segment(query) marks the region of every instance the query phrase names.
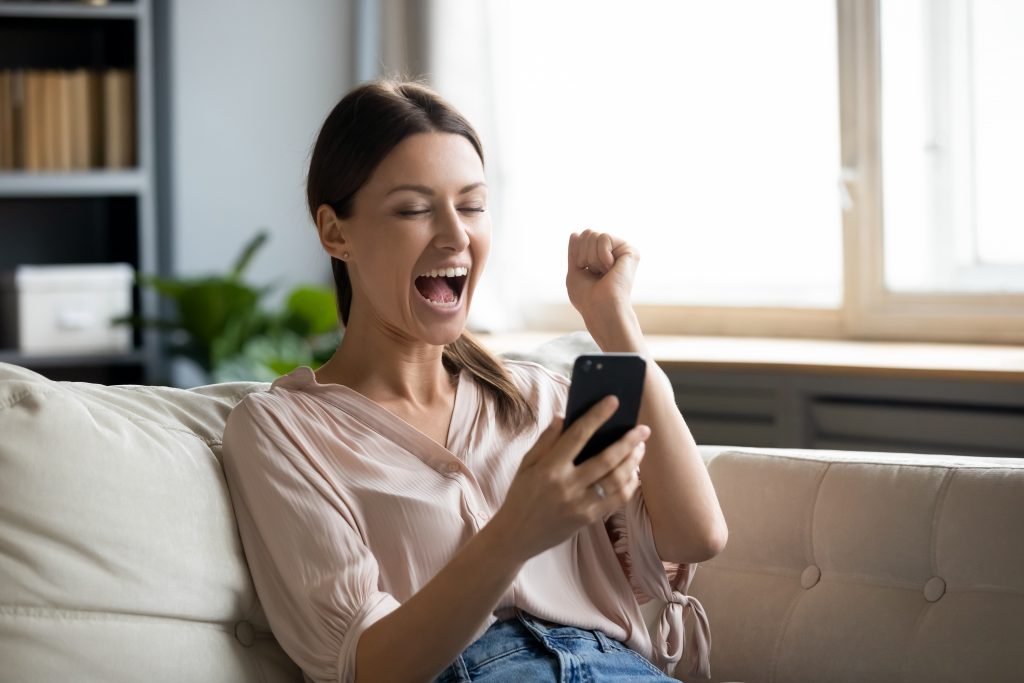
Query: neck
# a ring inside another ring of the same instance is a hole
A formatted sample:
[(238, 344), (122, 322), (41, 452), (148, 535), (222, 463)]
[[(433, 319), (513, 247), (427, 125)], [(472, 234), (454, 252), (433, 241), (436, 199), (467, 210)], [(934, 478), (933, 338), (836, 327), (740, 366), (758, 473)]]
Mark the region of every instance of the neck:
[(454, 381), (442, 363), (443, 347), (409, 339), (381, 324), (370, 324), (350, 318), (341, 343), (333, 356), (315, 374), (318, 382), (343, 384), (380, 403), (401, 402), (417, 407), (425, 407), (450, 400), (454, 387)]

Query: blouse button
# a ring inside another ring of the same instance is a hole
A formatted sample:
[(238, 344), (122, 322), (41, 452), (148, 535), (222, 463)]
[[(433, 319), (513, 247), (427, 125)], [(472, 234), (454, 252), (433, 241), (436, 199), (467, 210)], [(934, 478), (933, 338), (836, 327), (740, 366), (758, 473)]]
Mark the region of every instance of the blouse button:
[(446, 471), (450, 473), (457, 473), (460, 469), (458, 465), (454, 463), (449, 463), (445, 468)]
[(478, 518), (482, 520), (487, 520), (489, 516), (485, 511), (479, 511), (476, 513)]

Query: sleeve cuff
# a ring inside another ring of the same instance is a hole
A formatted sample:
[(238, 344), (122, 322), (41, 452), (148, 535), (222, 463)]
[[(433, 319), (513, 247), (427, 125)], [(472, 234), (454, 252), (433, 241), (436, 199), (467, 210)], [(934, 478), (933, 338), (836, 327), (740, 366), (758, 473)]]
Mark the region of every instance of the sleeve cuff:
[(338, 666), (338, 683), (354, 683), (355, 679), (356, 651), (359, 639), (364, 631), (385, 616), (402, 605), (395, 598), (386, 592), (379, 591), (372, 594), (364, 603), (352, 620), (343, 639), (337, 662)]

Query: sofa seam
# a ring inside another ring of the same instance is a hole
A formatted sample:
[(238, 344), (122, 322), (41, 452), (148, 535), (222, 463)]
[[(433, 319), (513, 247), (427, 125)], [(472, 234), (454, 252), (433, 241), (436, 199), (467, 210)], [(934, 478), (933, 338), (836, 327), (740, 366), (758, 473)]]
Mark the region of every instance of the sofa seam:
[(221, 446), (223, 439), (211, 439), (203, 436), (190, 429), (166, 424), (144, 417), (127, 412), (123, 412), (110, 407), (101, 403), (91, 403), (83, 401), (80, 403), (88, 410), (98, 409), (110, 413), (112, 413), (136, 425), (148, 425), (157, 427), (167, 432), (171, 432), (190, 436), (204, 443), (209, 447)]
[[(233, 634), (234, 625), (238, 620), (230, 622), (200, 620), (177, 616), (153, 615), (107, 610), (93, 610), (78, 608), (63, 608), (40, 605), (7, 604), (0, 604), (0, 617), (6, 616), (18, 618), (45, 619), (59, 618), (80, 621), (141, 622), (148, 621), (181, 623), (189, 627), (223, 632)], [(257, 636), (267, 636), (268, 632), (257, 632)]]
[[(929, 562), (932, 576), (939, 576), (937, 553), (937, 539), (940, 519), (945, 508), (945, 500), (957, 470), (951, 467), (947, 469), (947, 473), (940, 484), (933, 509), (929, 543)], [(932, 610), (934, 603), (926, 601), (914, 624), (913, 628), (907, 639), (906, 648), (911, 649), (924, 622)], [(904, 657), (896, 680), (901, 681), (906, 680), (906, 673), (908, 665), (908, 658)]]
[[(948, 469), (967, 469), (1002, 470), (1017, 471), (1024, 468), (1024, 462), (1018, 466), (1012, 463), (1008, 463), (996, 465), (986, 464), (960, 463), (954, 464), (934, 462), (936, 463), (877, 461), (864, 458), (845, 460), (830, 460), (819, 456), (805, 457), (774, 453), (760, 453), (736, 449), (730, 449), (714, 453), (711, 457), (715, 458), (725, 455), (737, 455), (764, 456), (800, 462), (813, 462), (834, 465), (876, 465)], [(922, 457), (955, 457), (985, 459), (991, 458), (1014, 461), (1022, 459), (1011, 456), (972, 456), (943, 453), (901, 454), (893, 453), (895, 455), (916, 455)], [(807, 449), (795, 448), (804, 451), (825, 449)]]
[[(776, 681), (779, 664), (781, 646), (792, 620), (792, 616), (807, 590), (804, 589), (798, 592), (788, 609), (774, 647), (771, 665), (768, 678), (769, 683)], [(810, 553), (809, 563), (815, 563), (813, 540), (815, 513), (824, 479), (832, 464), (826, 461), (825, 466), (818, 476), (814, 501), (811, 505), (811, 517), (809, 525), (809, 534), (805, 550)]]
[[(208, 438), (201, 435), (190, 429), (172, 426), (153, 420), (126, 412), (121, 412), (101, 404), (93, 404), (83, 401), (78, 402), (89, 411), (95, 408), (116, 414), (120, 417), (134, 424), (155, 426), (165, 431), (187, 435), (195, 438), (211, 448), (222, 446), (222, 439)], [(43, 388), (33, 386), (25, 389), (21, 392), (13, 395), (9, 400), (0, 404), (0, 410), (6, 410), (14, 407), (22, 401), (33, 395), (40, 396), (52, 395), (60, 393), (62, 389), (58, 387), (50, 386)], [(63, 391), (72, 394), (71, 390), (65, 388)], [(136, 393), (148, 393), (146, 392), (132, 392)]]
[(810, 513), (809, 532), (806, 549), (808, 553), (808, 563), (816, 565), (817, 561), (814, 546), (814, 533), (816, 524), (817, 512), (824, 480), (831, 468), (832, 463), (826, 463), (824, 469), (819, 475), (817, 482), (814, 500), (811, 505)]
[(4, 410), (12, 408), (27, 398), (33, 395), (44, 395), (53, 393), (57, 391), (55, 388), (49, 387), (42, 389), (35, 387), (29, 387), (24, 389), (19, 393), (13, 394), (8, 401), (0, 404), (0, 410)]
[(773, 683), (777, 680), (776, 676), (779, 664), (780, 652), (781, 646), (792, 620), (792, 615), (795, 611), (799, 603), (803, 598), (806, 591), (802, 589), (797, 592), (790, 605), (783, 620), (783, 623), (776, 640), (773, 650), (771, 665), (768, 676), (768, 683)]
[(930, 538), (929, 556), (930, 568), (932, 572), (932, 576), (939, 576), (937, 552), (938, 535), (940, 523), (945, 507), (945, 501), (947, 497), (956, 473), (956, 468), (949, 468), (946, 475), (941, 483), (935, 502), (935, 507), (933, 511)]
[[(878, 580), (869, 575), (849, 572), (829, 571), (822, 572), (822, 578), (828, 577), (829, 580), (847, 584), (916, 591), (924, 590), (922, 584), (911, 581), (888, 581)], [(781, 568), (767, 567), (754, 563), (731, 563), (714, 564), (707, 562), (702, 564), (709, 571), (721, 571), (772, 576), (782, 578), (789, 578), (799, 581), (801, 571)], [(1024, 590), (984, 584), (977, 585), (953, 584), (946, 587), (945, 593), (989, 593), (1024, 596)]]

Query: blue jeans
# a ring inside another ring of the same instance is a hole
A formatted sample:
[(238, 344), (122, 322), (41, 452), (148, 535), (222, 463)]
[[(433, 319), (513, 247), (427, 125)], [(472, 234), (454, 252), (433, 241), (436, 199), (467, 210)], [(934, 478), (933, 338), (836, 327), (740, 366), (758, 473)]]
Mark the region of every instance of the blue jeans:
[(435, 683), (459, 683), (474, 682), (497, 683), (521, 683), (548, 681), (563, 683), (620, 682), (639, 680), (680, 683), (659, 670), (643, 656), (597, 630), (587, 630), (574, 627), (552, 625), (518, 609), (517, 618), (496, 622), (435, 679)]

